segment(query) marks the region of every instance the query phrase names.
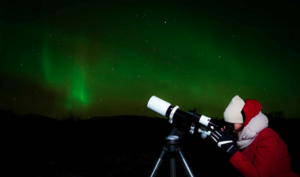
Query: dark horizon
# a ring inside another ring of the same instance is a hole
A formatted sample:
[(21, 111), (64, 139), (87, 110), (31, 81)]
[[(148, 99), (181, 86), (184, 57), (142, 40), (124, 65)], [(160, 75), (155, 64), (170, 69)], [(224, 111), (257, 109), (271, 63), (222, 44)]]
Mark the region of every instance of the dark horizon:
[[(84, 119), (79, 115), (74, 114), (71, 112), (67, 115), (60, 118), (58, 118), (50, 117), (34, 113), (22, 114), (18, 114), (16, 113), (12, 110), (5, 110), (0, 108), (0, 114), (15, 116), (20, 117), (32, 117), (32, 116), (44, 118), (49, 118), (54, 120), (65, 121), (77, 121), (94, 119), (105, 118), (124, 117), (139, 117), (154, 118), (163, 119), (167, 120), (169, 118), (165, 117), (161, 116), (162, 115), (157, 114), (157, 116), (153, 116), (137, 115), (120, 115), (102, 116), (100, 115), (91, 117)], [(274, 111), (276, 112), (264, 113), (270, 120), (278, 119), (291, 120), (296, 120), (300, 119), (299, 117), (288, 117), (290, 118), (285, 117), (283, 111)], [(223, 120), (223, 117), (210, 117), (214, 120), (221, 121)]]
[[(88, 177), (95, 176), (137, 176), (137, 177), (149, 175), (165, 143), (165, 138), (169, 134), (173, 127), (168, 121), (160, 118), (152, 118), (140, 116), (122, 116), (84, 120), (80, 120), (60, 121), (37, 116), (26, 116), (6, 117), (0, 110), (0, 116), (4, 122), (5, 127), (4, 142), (6, 150), (5, 151), (9, 156), (5, 161), (10, 170), (10, 175), (15, 176), (19, 175), (36, 177), (57, 176), (73, 177), (76, 176)], [(182, 138), (181, 142), (181, 146), (186, 159), (191, 169), (195, 176), (201, 176), (205, 177), (226, 174), (231, 174), (227, 166), (226, 156), (213, 144), (207, 139), (202, 139), (198, 133), (192, 135), (186, 132)], [(293, 135), (300, 122), (300, 119), (285, 120), (280, 118), (270, 119), (269, 127), (275, 130), (288, 146), (291, 162), (292, 169), (299, 175), (300, 156), (297, 143)], [(157, 176), (168, 176), (170, 171), (168, 156), (166, 156), (158, 172)], [(177, 158), (178, 163), (176, 170), (178, 176), (183, 176), (185, 173)], [(214, 120), (219, 124), (222, 120)], [(202, 153), (200, 152), (214, 152), (212, 153)], [(217, 166), (219, 170), (214, 170)]]

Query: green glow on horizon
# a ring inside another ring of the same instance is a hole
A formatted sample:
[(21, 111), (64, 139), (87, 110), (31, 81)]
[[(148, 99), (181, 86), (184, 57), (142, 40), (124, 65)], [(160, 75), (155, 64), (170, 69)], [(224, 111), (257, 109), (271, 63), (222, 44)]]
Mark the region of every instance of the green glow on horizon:
[[(274, 40), (266, 35), (267, 32), (257, 27), (241, 25), (208, 12), (201, 11), (170, 3), (168, 7), (152, 3), (133, 6), (116, 6), (99, 10), (99, 6), (96, 2), (93, 6), (82, 6), (78, 8), (70, 8), (62, 11), (59, 18), (54, 15), (38, 21), (27, 22), (4, 26), (14, 35), (7, 42), (7, 46), (16, 46), (7, 48), (4, 58), (0, 63), (0, 68), (5, 74), (30, 80), (56, 96), (48, 105), (55, 105), (56, 112), (50, 116), (60, 117), (70, 111), (79, 114), (86, 118), (94, 116), (131, 115), (141, 115), (157, 117), (157, 114), (147, 109), (146, 105), (151, 96), (155, 95), (173, 104), (177, 104), (184, 110), (195, 108), (204, 115), (222, 117), (223, 112), (233, 96), (239, 95), (244, 99), (257, 99), (262, 103), (264, 111), (268, 112), (284, 110), (287, 117), (298, 116), (297, 109), (300, 103), (298, 92), (300, 85), (294, 82), (298, 75), (299, 54), (281, 46)], [(16, 104), (12, 98), (7, 96), (2, 99), (8, 104), (1, 104), (0, 107), (10, 109), (10, 105)], [(33, 110), (30, 98), (24, 98), (23, 102), (29, 102), (27, 110)], [(21, 90), (10, 93), (18, 98), (23, 96)], [(21, 114), (25, 114), (25, 108), (14, 110)], [(43, 96), (39, 95), (36, 99), (44, 100)], [(2, 33), (0, 28), (0, 48)]]
[[(88, 100), (85, 85), (84, 79), (85, 75), (84, 71), (80, 71), (77, 69), (78, 70), (74, 70), (72, 77), (71, 91), (69, 94), (76, 100), (81, 101), (79, 102), (83, 105), (88, 105)], [(72, 100), (68, 100), (67, 103), (67, 109), (71, 109), (72, 107)]]
[(3, 26), (4, 26), (1, 17), (0, 19), (0, 51), (2, 54), (3, 50), (3, 45), (2, 47), (3, 43), (3, 35), (2, 37), (3, 33), (2, 30), (3, 32)]
[(46, 81), (51, 81), (51, 63), (50, 65), (51, 60), (47, 45), (48, 44), (44, 44), (43, 46), (42, 57), (42, 65), (44, 73), (44, 77)]
[[(65, 90), (66, 94), (65, 99), (65, 108), (68, 110), (78, 109), (78, 106), (83, 106), (81, 105), (88, 106), (88, 101), (85, 84), (85, 70), (80, 66), (84, 65), (84, 59), (77, 59), (80, 57), (87, 57), (83, 49), (79, 50), (81, 52), (77, 52), (79, 48), (75, 47), (70, 50), (74, 55), (72, 60), (72, 55), (60, 55), (63, 53), (53, 50), (49, 50), (49, 43), (50, 39), (49, 38), (53, 35), (45, 35), (43, 48), (42, 53), (42, 63), (44, 74), (45, 80), (49, 85), (54, 84), (54, 88), (60, 90)], [(72, 42), (82, 45), (80, 46), (85, 48), (84, 41), (73, 38)], [(67, 83), (68, 87), (63, 89), (58, 87), (66, 86), (62, 83)], [(51, 63), (53, 61), (56, 63)]]

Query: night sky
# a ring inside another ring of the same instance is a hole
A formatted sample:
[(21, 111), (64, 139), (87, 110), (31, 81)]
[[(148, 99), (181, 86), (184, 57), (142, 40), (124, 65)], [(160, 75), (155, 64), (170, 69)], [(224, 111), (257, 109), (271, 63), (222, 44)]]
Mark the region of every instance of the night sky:
[(101, 2), (80, 0), (72, 1), (52, 1), (48, 0), (32, 1), (14, 1), (5, 1), (1, 6), (0, 37), (0, 109), (11, 110), (20, 115), (31, 113), (61, 119), (71, 114), (79, 116), (83, 119), (99, 116), (134, 115), (156, 117), (161, 116), (147, 108), (148, 101), (153, 94), (185, 111), (196, 108), (198, 113), (211, 117), (223, 118), (223, 112), (232, 98), (237, 94), (243, 99), (255, 99), (261, 102), (264, 113), (283, 111), (283, 115), (288, 118), (299, 118), (300, 94), (299, 72), (300, 56), (300, 21), (299, 2), (291, 0), (269, 5), (256, 4), (252, 1), (239, 1), (225, 2), (209, 1), (113, 1)]

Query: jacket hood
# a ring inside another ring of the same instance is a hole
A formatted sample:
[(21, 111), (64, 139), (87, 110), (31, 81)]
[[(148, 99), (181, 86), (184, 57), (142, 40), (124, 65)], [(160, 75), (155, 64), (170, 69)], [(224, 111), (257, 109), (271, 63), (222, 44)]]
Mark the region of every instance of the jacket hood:
[(258, 115), (262, 108), (261, 104), (256, 100), (253, 100), (249, 99), (245, 101), (245, 104), (242, 110), (243, 110), (245, 118), (244, 123), (244, 127), (246, 127), (249, 122), (250, 122), (252, 118)]

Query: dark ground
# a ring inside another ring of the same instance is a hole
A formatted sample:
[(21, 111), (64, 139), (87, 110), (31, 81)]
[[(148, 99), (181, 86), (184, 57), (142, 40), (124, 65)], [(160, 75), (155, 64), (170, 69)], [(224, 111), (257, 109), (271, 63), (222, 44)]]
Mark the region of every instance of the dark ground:
[[(125, 116), (102, 118), (94, 118), (84, 121), (60, 121), (49, 118), (36, 115), (30, 115), (20, 116), (8, 111), (0, 111), (0, 114), (4, 131), (4, 157), (10, 176), (22, 176), (45, 177), (51, 176), (60, 177), (125, 176), (148, 176), (150, 173), (164, 145), (166, 135), (167, 137), (173, 127), (165, 119), (157, 118)], [(227, 160), (223, 153), (213, 144), (207, 139), (201, 139), (199, 134), (194, 135), (184, 134), (181, 144), (185, 156), (195, 176), (217, 176), (224, 175), (228, 176), (232, 175), (227, 164)], [(300, 121), (299, 119), (286, 120), (286, 119), (269, 117), (270, 121), (270, 127), (276, 130), (288, 146), (291, 158), (292, 167), (295, 172), (299, 174), (299, 155), (298, 146), (296, 141), (298, 133), (295, 132)], [(168, 156), (165, 156), (162, 166), (159, 169), (157, 176), (169, 176), (170, 169)], [(185, 176), (185, 172), (178, 158), (177, 163), (177, 176)]]

